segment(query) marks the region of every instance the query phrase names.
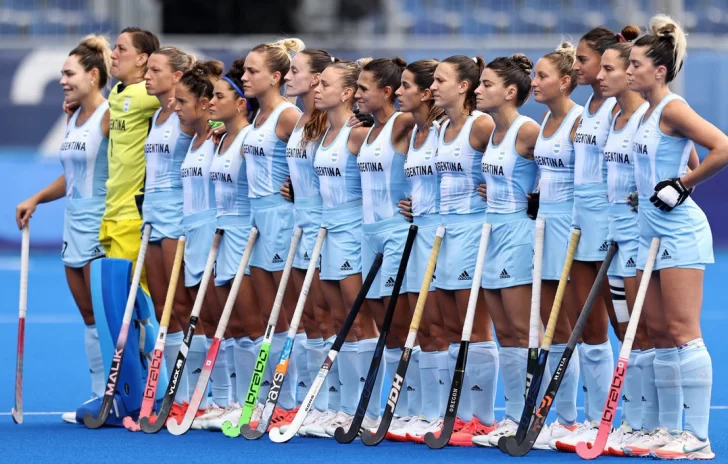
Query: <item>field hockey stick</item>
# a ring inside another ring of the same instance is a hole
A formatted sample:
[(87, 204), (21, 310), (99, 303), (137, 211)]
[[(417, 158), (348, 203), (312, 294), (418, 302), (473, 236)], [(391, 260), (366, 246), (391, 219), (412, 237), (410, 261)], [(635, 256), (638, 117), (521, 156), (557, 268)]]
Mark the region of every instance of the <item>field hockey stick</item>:
[(24, 348), (25, 322), (27, 305), (28, 274), (29, 272), (29, 221), (26, 221), (22, 229), (21, 248), (20, 283), (19, 294), (19, 311), (17, 345), (16, 369), (15, 386), (15, 404), (11, 411), (12, 418), (16, 424), (23, 424), (23, 382)]

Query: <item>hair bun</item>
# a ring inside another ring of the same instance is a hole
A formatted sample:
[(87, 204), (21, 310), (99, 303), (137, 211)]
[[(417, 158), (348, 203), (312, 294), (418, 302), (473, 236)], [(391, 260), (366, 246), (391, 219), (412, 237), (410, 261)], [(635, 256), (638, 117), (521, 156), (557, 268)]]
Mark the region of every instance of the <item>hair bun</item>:
[(638, 38), (641, 32), (639, 26), (633, 25), (626, 25), (621, 31), (621, 35), (626, 41), (630, 42)]
[(521, 53), (517, 53), (510, 56), (509, 59), (511, 63), (518, 67), (526, 73), (530, 75), (533, 69), (533, 62), (525, 55)]
[(394, 58), (393, 57), (392, 62), (400, 68), (403, 72), (407, 65), (407, 62), (401, 57), (398, 56)]
[(289, 38), (283, 39), (275, 43), (275, 45), (278, 45), (286, 49), (287, 53), (290, 55), (294, 55), (299, 52), (305, 49), (305, 44), (301, 39), (295, 38)]
[(374, 59), (370, 57), (363, 57), (356, 60), (355, 63), (360, 69), (362, 69)]
[(105, 36), (92, 34), (87, 36), (82, 39), (81, 44), (98, 53), (102, 54), (105, 50), (109, 50), (110, 46), (108, 41)]
[(656, 15), (649, 21), (649, 30), (652, 34), (661, 38), (666, 38), (674, 41), (679, 31), (681, 31), (679, 24), (673, 19), (666, 15)]
[(198, 76), (212, 80), (217, 80), (221, 77), (223, 70), (223, 63), (218, 60), (213, 60), (203, 61), (199, 60), (194, 63), (191, 71)]

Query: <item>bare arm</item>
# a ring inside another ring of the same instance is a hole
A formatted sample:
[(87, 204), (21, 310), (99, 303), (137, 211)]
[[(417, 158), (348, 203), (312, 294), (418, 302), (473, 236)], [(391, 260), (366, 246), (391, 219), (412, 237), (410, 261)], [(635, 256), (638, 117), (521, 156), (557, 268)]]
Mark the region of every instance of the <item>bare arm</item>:
[(287, 142), (290, 137), (301, 114), (297, 108), (288, 108), (282, 112), (279, 118), (275, 132), (277, 137), (282, 141)]
[(489, 142), (492, 133), (495, 127), (492, 117), (488, 115), (479, 116), (474, 122), (471, 131), (470, 140), (471, 146), (478, 151), (484, 152)]
[(20, 229), (31, 218), (36, 209), (38, 204), (50, 202), (57, 200), (65, 195), (65, 175), (62, 174), (48, 186), (34, 195), (20, 203), (16, 208), (16, 223)]
[(516, 150), (519, 155), (529, 160), (534, 160), (534, 148), (540, 132), (540, 126), (535, 123), (528, 122), (521, 127), (518, 133), (516, 143)]

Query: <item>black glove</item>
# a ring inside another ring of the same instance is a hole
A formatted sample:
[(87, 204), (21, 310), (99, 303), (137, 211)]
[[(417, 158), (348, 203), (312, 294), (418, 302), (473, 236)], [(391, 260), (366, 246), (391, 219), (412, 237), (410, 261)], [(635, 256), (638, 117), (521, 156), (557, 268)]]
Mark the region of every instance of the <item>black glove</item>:
[(670, 211), (684, 202), (689, 197), (693, 190), (686, 187), (679, 178), (673, 178), (659, 182), (655, 187), (655, 193), (651, 196), (650, 201), (658, 208), (663, 211)]
[(292, 203), (293, 202), (295, 198), (294, 195), (294, 189), (293, 184), (289, 177), (287, 181), (287, 183), (289, 187), (289, 190)]
[(539, 207), (539, 202), (540, 192), (535, 192), (530, 194), (529, 195), (527, 209), (527, 214), (533, 221), (537, 218)]
[(638, 193), (636, 190), (628, 195), (626, 203), (630, 205), (634, 211), (638, 211), (639, 202), (639, 198)]
[(372, 127), (374, 124), (374, 119), (373, 115), (366, 113), (361, 113), (358, 108), (354, 110), (354, 114), (358, 120), (362, 123), (364, 127)]

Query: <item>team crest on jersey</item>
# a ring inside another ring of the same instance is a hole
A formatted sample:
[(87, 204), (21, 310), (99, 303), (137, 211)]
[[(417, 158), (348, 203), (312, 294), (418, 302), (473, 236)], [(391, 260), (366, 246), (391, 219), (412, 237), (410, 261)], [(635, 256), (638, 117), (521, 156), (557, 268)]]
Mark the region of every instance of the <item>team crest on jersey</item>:
[(505, 155), (505, 150), (502, 150), (498, 155), (498, 160), (501, 161), (504, 159)]
[(88, 137), (90, 132), (89, 129), (85, 129), (82, 133), (82, 137), (85, 138), (87, 138)]
[(627, 149), (629, 146), (629, 142), (630, 142), (629, 138), (624, 138), (621, 146), (623, 149)]
[(200, 150), (200, 151), (197, 157), (197, 162), (200, 163), (204, 160), (205, 156), (205, 154), (203, 150)]
[(376, 146), (374, 150), (374, 156), (376, 157), (380, 157), (382, 153), (382, 147), (380, 146)]
[(123, 110), (124, 112), (128, 112), (130, 108), (132, 99), (131, 97), (128, 97), (124, 99)]
[(647, 139), (650, 134), (650, 130), (649, 128), (645, 128), (643, 132), (643, 138), (646, 139)]
[(562, 146), (562, 141), (560, 140), (558, 140), (554, 143), (553, 148), (553, 153), (555, 154), (559, 154), (561, 150)]
[(427, 149), (424, 154), (424, 158), (426, 161), (430, 161), (432, 159), (433, 155), (433, 150), (431, 149)]
[(223, 164), (225, 169), (229, 169), (231, 165), (232, 159), (232, 157), (230, 156), (226, 156), (226, 157)]
[(261, 133), (260, 131), (257, 138), (257, 142), (260, 144), (262, 144), (265, 139), (265, 133), (261, 131)]
[(460, 157), (461, 153), (461, 145), (459, 144), (457, 144), (454, 149), (453, 154), (454, 157)]
[(597, 130), (599, 128), (601, 121), (602, 120), (599, 119), (595, 120), (594, 125), (594, 130)]
[(171, 127), (166, 127), (163, 133), (163, 138), (164, 140), (168, 140), (171, 137), (173, 130)]
[(332, 151), (330, 157), (331, 157), (331, 161), (335, 163), (338, 161), (338, 152), (336, 151)]

